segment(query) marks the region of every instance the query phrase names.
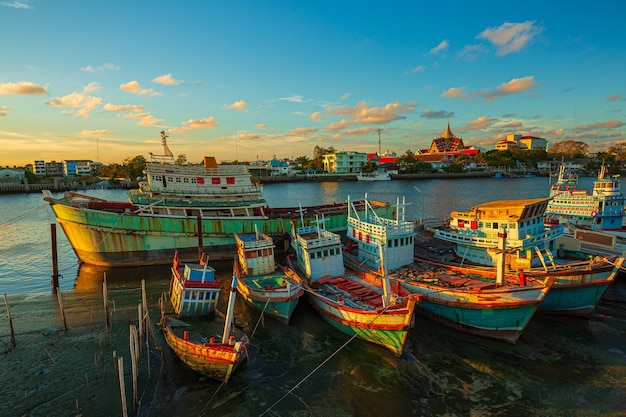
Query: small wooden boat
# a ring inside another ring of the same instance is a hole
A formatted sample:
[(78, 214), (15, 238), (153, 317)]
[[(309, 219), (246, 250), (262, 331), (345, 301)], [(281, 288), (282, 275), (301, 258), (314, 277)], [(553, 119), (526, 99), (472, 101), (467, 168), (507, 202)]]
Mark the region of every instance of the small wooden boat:
[(380, 284), (382, 277), (378, 245), (385, 245), (390, 272), (389, 279), (410, 292), (422, 296), (422, 301), (415, 307), (419, 312), (443, 324), (469, 333), (516, 343), (550, 288), (552, 281), (531, 281), (520, 284), (517, 280), (503, 279), (497, 281), (492, 277), (447, 270), (443, 266), (437, 267), (420, 262), (414, 262), (414, 245), (413, 238), (415, 234), (413, 223), (404, 219), (404, 202), (397, 201), (396, 219), (383, 218), (370, 211), (365, 216), (348, 215), (348, 248), (344, 253), (346, 267), (371, 282)]
[(239, 277), (237, 290), (247, 303), (257, 310), (274, 318), (285, 324), (289, 324), (292, 314), (304, 292), (302, 285), (285, 275), (282, 268), (277, 268), (274, 255), (274, 244), (272, 238), (262, 233), (254, 233), (250, 234), (234, 234), (237, 246), (237, 257), (234, 262), (233, 274)]
[(219, 297), (221, 286), (220, 282), (216, 280), (215, 271), (208, 263), (205, 256), (201, 259), (199, 264), (188, 263), (180, 264), (178, 253), (176, 251), (171, 270), (172, 274), (170, 284), (169, 294), (171, 303), (178, 318), (189, 317), (199, 317), (208, 316), (214, 314)]
[(233, 313), (236, 295), (237, 276), (233, 276), (226, 317), (221, 341), (214, 338), (206, 340), (190, 340), (189, 331), (183, 331), (182, 338), (179, 333), (180, 327), (188, 326), (190, 325), (164, 315), (162, 322), (162, 328), (167, 344), (172, 350), (188, 367), (201, 374), (220, 381), (227, 382), (234, 371), (244, 363), (248, 355), (247, 349), (249, 345), (249, 339), (244, 335), (237, 340), (231, 333), (233, 322)]
[[(412, 295), (398, 286), (393, 293), (388, 280), (384, 280), (384, 285), (380, 286), (367, 283), (355, 274), (346, 274), (343, 262), (341, 236), (323, 229), (323, 218), (316, 226), (292, 227), (292, 245), (295, 251), (295, 259), (289, 259), (289, 267), (285, 269), (286, 274), (303, 283), (305, 290), (305, 298), (324, 320), (342, 332), (385, 347), (398, 356), (402, 354), (409, 330), (413, 325), (414, 307), (421, 297)], [(348, 202), (349, 207), (355, 208)]]

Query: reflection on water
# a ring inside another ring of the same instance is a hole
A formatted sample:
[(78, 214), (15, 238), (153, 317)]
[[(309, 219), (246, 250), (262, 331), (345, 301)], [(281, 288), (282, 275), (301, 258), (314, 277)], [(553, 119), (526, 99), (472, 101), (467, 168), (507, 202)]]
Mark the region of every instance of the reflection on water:
[(140, 286), (142, 278), (148, 283), (154, 281), (158, 282), (169, 281), (170, 277), (170, 265), (147, 266), (141, 267), (115, 268), (97, 266), (86, 264), (81, 264), (78, 268), (74, 285), (74, 290), (82, 292), (101, 292), (104, 279), (106, 275), (107, 284), (121, 288), (126, 287), (135, 287)]

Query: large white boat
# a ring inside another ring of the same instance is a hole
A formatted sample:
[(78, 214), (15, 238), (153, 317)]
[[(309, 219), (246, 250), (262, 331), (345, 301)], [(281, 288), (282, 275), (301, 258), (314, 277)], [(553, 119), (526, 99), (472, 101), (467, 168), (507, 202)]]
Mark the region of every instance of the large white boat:
[(546, 209), (546, 225), (552, 225), (562, 223), (595, 231), (614, 234), (626, 238), (626, 230), (623, 226), (625, 197), (620, 190), (621, 182), (619, 176), (610, 176), (607, 172), (606, 166), (603, 164), (598, 172), (598, 176), (593, 185), (592, 193), (577, 188), (577, 177), (561, 166), (557, 181), (551, 185), (550, 194), (551, 199)]
[(383, 170), (378, 170), (367, 173), (363, 172), (357, 174), (357, 181), (384, 181), (391, 180), (391, 176), (387, 171)]
[[(258, 229), (280, 242), (288, 236), (293, 220), (299, 220), (300, 210), (304, 210), (304, 225), (310, 225), (315, 216), (323, 214), (328, 221), (327, 228), (334, 231), (345, 231), (347, 222), (347, 206), (346, 202), (311, 207), (269, 208), (263, 194), (263, 185), (253, 180), (245, 165), (218, 165), (213, 157), (205, 157), (202, 165), (177, 165), (167, 145), (165, 132), (160, 132), (165, 155), (151, 155), (151, 161), (146, 166), (146, 181), (141, 183), (139, 189), (128, 192), (129, 201), (110, 201), (68, 192), (58, 199), (48, 191), (44, 191), (44, 197), (54, 212), (80, 262), (104, 266), (136, 266), (169, 263), (177, 250), (181, 261), (197, 260), (199, 255), (210, 248), (211, 259), (232, 259), (236, 251), (234, 234), (254, 233)], [(375, 202), (375, 208), (383, 213), (391, 214), (393, 207), (387, 203)], [(362, 208), (364, 202), (353, 202)]]

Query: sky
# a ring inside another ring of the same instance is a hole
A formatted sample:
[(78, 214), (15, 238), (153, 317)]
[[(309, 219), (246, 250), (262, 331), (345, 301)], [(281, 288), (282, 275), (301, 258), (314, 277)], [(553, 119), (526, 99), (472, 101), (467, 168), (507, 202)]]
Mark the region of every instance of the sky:
[(544, 137), (551, 144), (571, 139), (588, 143), (590, 151), (600, 151), (626, 139), (624, 123), (626, 98), (626, 3), (613, 1), (529, 1), (505, 4), (500, 1), (394, 2), (350, 1), (170, 1), (0, 0), (0, 166), (22, 166), (37, 160), (88, 159), (110, 164), (140, 155), (163, 154), (159, 133), (166, 130), (169, 147), (175, 156), (184, 154), (189, 162), (200, 162), (203, 156), (215, 156), (218, 161), (252, 161), (279, 158), (313, 157), (315, 147), (362, 152), (393, 151), (399, 154), (428, 148), (433, 138), (441, 136), (448, 124), (465, 145), (490, 150), (509, 133)]

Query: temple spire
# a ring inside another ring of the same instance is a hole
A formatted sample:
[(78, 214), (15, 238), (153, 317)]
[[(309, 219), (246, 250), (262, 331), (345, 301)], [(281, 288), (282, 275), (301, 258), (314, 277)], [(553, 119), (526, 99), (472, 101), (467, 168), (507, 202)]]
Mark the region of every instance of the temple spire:
[(446, 129), (442, 136), (442, 138), (447, 139), (452, 139), (456, 137), (454, 135), (450, 128), (450, 122), (448, 121)]

